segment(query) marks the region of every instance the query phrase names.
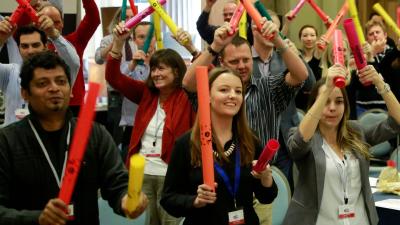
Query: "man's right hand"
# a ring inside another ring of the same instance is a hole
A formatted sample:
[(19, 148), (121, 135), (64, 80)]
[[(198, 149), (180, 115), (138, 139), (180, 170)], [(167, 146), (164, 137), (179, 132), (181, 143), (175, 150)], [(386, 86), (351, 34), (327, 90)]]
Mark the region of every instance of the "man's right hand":
[(5, 17), (1, 22), (0, 20), (0, 45), (1, 47), (14, 32), (16, 30), (16, 26), (13, 26), (10, 21), (10, 19), (9, 17)]
[(204, 10), (204, 11), (209, 12), (211, 11), (211, 9), (216, 2), (218, 0), (206, 0), (206, 4)]
[(233, 35), (229, 35), (229, 32), (231, 32), (231, 28), (228, 22), (226, 22), (214, 32), (214, 39), (212, 44), (211, 45), (212, 49), (218, 52), (220, 52), (227, 44), (231, 43), (232, 39), (235, 37), (236, 33), (236, 31)]
[(68, 212), (68, 207), (61, 199), (57, 198), (55, 199), (51, 199), (47, 204), (42, 212), (39, 217), (39, 224), (42, 225), (65, 225), (68, 219), (68, 216), (66, 212)]

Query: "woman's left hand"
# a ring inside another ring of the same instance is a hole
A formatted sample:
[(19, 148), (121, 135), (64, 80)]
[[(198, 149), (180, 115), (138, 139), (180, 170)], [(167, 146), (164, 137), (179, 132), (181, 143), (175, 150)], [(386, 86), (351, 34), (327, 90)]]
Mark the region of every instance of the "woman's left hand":
[[(271, 187), (273, 183), (272, 171), (269, 164), (268, 164), (264, 170), (260, 173), (257, 172), (253, 170), (252, 169), (251, 173), (253, 176), (254, 177), (261, 180), (262, 185), (265, 187)], [(257, 161), (253, 161), (253, 166), (255, 165)]]
[(372, 82), (375, 86), (379, 84), (379, 82), (383, 82), (383, 78), (375, 69), (372, 65), (369, 65), (364, 68), (358, 71), (358, 76), (361, 83), (365, 83)]

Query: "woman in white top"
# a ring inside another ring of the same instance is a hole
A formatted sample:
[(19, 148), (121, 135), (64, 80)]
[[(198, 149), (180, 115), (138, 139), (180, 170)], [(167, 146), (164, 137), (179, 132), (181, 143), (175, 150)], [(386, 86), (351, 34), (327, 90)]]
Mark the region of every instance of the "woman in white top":
[(344, 89), (340, 89), (334, 86), (333, 82), (334, 76), (344, 76), (347, 72), (345, 68), (339, 65), (333, 65), (329, 69), (326, 77), (317, 82), (309, 97), (312, 105), (298, 127), (291, 130), (288, 145), (289, 151), (299, 170), (299, 179), (285, 219), (283, 224), (319, 224), (323, 225), (336, 224), (365, 224), (375, 225), (379, 222), (374, 203), (368, 178), (369, 154), (369, 144), (374, 145), (393, 137), (400, 132), (400, 105), (388, 86), (372, 66), (368, 66), (359, 71), (358, 75), (361, 82), (371, 81), (386, 103), (389, 115), (388, 119), (367, 129), (363, 129), (357, 122), (348, 120), (349, 114), (348, 98)]

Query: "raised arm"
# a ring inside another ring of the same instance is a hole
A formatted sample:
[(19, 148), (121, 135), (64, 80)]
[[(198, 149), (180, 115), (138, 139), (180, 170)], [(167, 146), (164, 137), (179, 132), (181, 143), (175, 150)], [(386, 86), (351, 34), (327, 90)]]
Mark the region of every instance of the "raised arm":
[(122, 54), (121, 52), (124, 44), (124, 40), (129, 36), (129, 32), (124, 27), (124, 22), (122, 22), (114, 28), (113, 35), (114, 35), (113, 42), (113, 46), (111, 50), (107, 60), (106, 71), (106, 79), (112, 87), (116, 89), (122, 93), (126, 97), (133, 102), (137, 104), (140, 102), (146, 87), (144, 82), (135, 80), (125, 75), (121, 74), (120, 67)]
[(346, 72), (345, 68), (339, 65), (335, 65), (329, 68), (327, 78), (325, 84), (320, 88), (318, 96), (312, 106), (308, 111), (302, 120), (299, 125), (299, 132), (305, 142), (307, 142), (311, 139), (315, 132), (317, 128), (319, 121), (322, 116), (323, 110), (330, 95), (334, 88), (335, 88), (333, 80), (334, 76), (341, 76), (345, 77)]
[[(183, 79), (183, 83), (182, 84), (185, 89), (190, 92), (196, 92), (196, 86), (195, 71), (197, 66), (206, 66), (211, 65), (216, 56), (208, 50), (202, 52), (198, 58), (191, 64), (186, 73)], [(214, 34), (214, 40), (209, 47), (213, 51), (218, 53), (229, 43), (230, 43), (235, 35), (229, 36), (228, 33), (231, 29), (228, 23), (226, 23), (217, 29)]]
[(77, 76), (80, 66), (80, 60), (75, 48), (72, 44), (68, 42), (65, 38), (60, 35), (59, 31), (55, 28), (53, 20), (48, 17), (42, 13), (38, 13), (39, 17), (39, 29), (43, 30), (54, 45), (58, 54), (66, 63), (70, 67), (71, 81), (71, 86), (73, 86)]
[(385, 102), (388, 110), (388, 114), (398, 123), (396, 124), (400, 124), (400, 105), (397, 99), (391, 90), (388, 84), (384, 82), (383, 77), (377, 72), (373, 66), (369, 65), (363, 69), (359, 71), (358, 75), (361, 83), (372, 81), (376, 88), (378, 93), (379, 93)]
[(108, 35), (104, 37), (103, 37), (100, 43), (100, 46), (96, 49), (95, 54), (95, 61), (96, 63), (101, 65), (104, 64), (105, 61), (109, 52), (112, 48), (112, 46), (113, 40), (112, 35)]

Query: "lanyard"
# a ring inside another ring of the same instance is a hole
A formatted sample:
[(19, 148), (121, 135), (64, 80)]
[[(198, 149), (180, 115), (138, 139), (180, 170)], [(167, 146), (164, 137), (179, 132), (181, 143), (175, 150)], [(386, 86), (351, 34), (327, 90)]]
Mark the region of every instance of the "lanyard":
[(228, 176), (220, 165), (217, 164), (219, 163), (214, 162), (214, 165), (218, 174), (220, 175), (224, 182), (229, 192), (232, 196), (234, 200), (234, 204), (236, 209), (236, 193), (237, 195), (240, 179), (240, 152), (239, 147), (240, 146), (236, 145), (235, 171), (234, 184), (233, 190)]
[[(31, 121), (32, 120), (28, 120), (32, 130), (33, 131), (38, 142), (47, 160), (55, 178), (59, 188), (60, 186), (61, 188), (61, 179), (63, 178), (65, 171), (68, 153), (68, 151), (65, 151), (65, 155), (63, 165), (62, 173), (61, 174), (61, 178), (60, 176), (59, 178), (56, 170), (53, 164), (50, 159), (49, 155), (41, 139)], [(67, 148), (68, 148), (70, 140), (70, 131), (71, 127), (70, 123), (68, 127), (67, 142)]]
[(329, 155), (329, 156), (333, 161), (335, 165), (339, 175), (343, 190), (344, 194), (344, 203), (347, 204), (349, 199), (348, 194), (347, 186), (348, 180), (348, 164), (346, 155), (344, 153), (344, 160), (343, 160), (340, 162), (339, 163), (336, 159), (335, 161), (335, 156), (333, 152), (332, 153), (333, 149), (326, 143), (330, 150), (327, 151)]

